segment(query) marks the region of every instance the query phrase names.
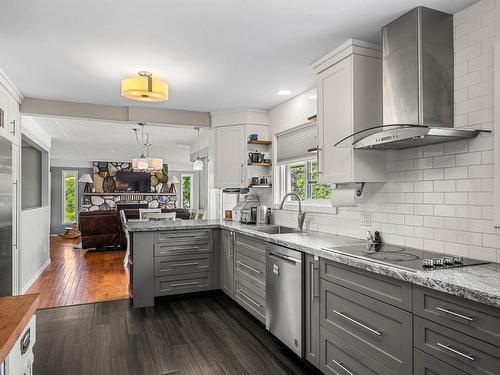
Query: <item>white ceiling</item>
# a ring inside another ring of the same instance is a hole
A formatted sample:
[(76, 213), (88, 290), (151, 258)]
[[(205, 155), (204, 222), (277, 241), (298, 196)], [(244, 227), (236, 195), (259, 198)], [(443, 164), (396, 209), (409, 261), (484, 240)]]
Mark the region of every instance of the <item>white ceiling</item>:
[(171, 100), (157, 106), (168, 108), (208, 111), (243, 108), (267, 109), (288, 98), (276, 95), (278, 89), (291, 89), (292, 96), (312, 87), (314, 83), (309, 64), (351, 37), (378, 42), (380, 27), (415, 6), (422, 5), (453, 13), (475, 2), (471, 0), (191, 0), (38, 0), (16, 0), (0, 2), (0, 64), (25, 96), (32, 97), (117, 105), (137, 104), (121, 98), (119, 84), (122, 77), (136, 74), (140, 70), (148, 70), (171, 85)]
[[(140, 152), (133, 130), (137, 125), (125, 123), (84, 120), (80, 119), (56, 118), (33, 116), (23, 116), (23, 122), (36, 122), (51, 138), (51, 156), (52, 164), (57, 164), (64, 160), (65, 166), (79, 166), (96, 160), (115, 161), (124, 161), (139, 156)], [(196, 132), (192, 127), (180, 126), (149, 125), (145, 129), (145, 133), (149, 133), (151, 146), (149, 155), (163, 158), (165, 162), (169, 164), (171, 169), (184, 170), (193, 168), (189, 159), (190, 147), (196, 143)], [(202, 137), (206, 136), (207, 130), (201, 130)]]

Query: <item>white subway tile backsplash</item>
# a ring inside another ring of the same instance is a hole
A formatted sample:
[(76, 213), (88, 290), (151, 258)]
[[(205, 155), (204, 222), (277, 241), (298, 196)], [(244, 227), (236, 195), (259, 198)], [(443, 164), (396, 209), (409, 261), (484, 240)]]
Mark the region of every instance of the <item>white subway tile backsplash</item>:
[[(432, 145), (404, 150), (387, 152), (387, 183), (368, 184), (361, 208), (340, 208), (337, 215), (308, 213), (306, 224), (315, 229), (338, 234), (364, 238), (366, 229), (380, 230), (386, 242), (493, 261), (500, 261), (500, 230), (493, 227), (493, 196), (494, 186), (493, 163), (493, 134), (481, 134), (473, 139)], [(500, 40), (500, 0), (482, 0), (454, 15), (455, 82), (455, 126), (487, 130), (493, 129), (494, 122), (493, 99), (493, 44)], [(292, 226), (296, 224), (296, 213), (288, 211), (275, 216), (275, 221)], [(361, 215), (363, 211), (371, 214), (373, 224), (369, 227), (360, 227)]]

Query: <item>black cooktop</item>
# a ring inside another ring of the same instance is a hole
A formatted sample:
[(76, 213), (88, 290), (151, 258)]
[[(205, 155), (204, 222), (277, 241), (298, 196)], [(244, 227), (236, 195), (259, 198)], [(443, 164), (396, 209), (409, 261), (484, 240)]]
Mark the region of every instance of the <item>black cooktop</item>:
[(466, 257), (447, 255), (440, 253), (412, 248), (386, 244), (370, 243), (362, 243), (358, 244), (338, 247), (327, 247), (323, 249), (367, 260), (371, 260), (375, 263), (387, 264), (396, 267), (412, 271), (444, 269), (483, 264), (488, 264), (488, 262)]

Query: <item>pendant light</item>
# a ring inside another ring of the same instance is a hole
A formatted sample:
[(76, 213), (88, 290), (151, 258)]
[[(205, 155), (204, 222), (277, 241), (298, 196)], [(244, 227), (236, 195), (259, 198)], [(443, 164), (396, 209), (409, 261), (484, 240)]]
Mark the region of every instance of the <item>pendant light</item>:
[(146, 71), (140, 71), (136, 77), (131, 77), (122, 79), (121, 84), (121, 95), (129, 99), (146, 102), (160, 102), (168, 100), (168, 85), (163, 81), (153, 78), (151, 73)]
[[(140, 129), (133, 129), (135, 133), (136, 140), (141, 150), (141, 154), (139, 158), (132, 159), (132, 169), (135, 171), (157, 171), (163, 169), (163, 160), (160, 158), (153, 158), (149, 157), (149, 148), (151, 144), (149, 140), (149, 134), (147, 134), (146, 141), (144, 141), (144, 129), (145, 123), (139, 122), (138, 124), (141, 128), (141, 141), (139, 141), (138, 133)], [(146, 147), (147, 153), (147, 158), (144, 154), (144, 147)]]
[(203, 170), (204, 166), (202, 161), (200, 157), (199, 156), (200, 147), (199, 146), (199, 137), (200, 127), (195, 127), (195, 129), (197, 132), (197, 157), (193, 165), (193, 169), (198, 171)]

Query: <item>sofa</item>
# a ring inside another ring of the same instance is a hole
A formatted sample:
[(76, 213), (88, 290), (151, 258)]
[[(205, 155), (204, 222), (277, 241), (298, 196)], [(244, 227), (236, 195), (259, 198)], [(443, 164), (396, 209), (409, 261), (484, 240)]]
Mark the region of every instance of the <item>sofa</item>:
[[(100, 249), (112, 247), (119, 248), (126, 248), (127, 242), (122, 226), (118, 211), (114, 210), (98, 210), (100, 211), (80, 212), (79, 217), (79, 227), (81, 235), (82, 249), (92, 249), (90, 248)], [(189, 211), (177, 208), (175, 209), (162, 209), (163, 213), (172, 212), (176, 212), (176, 218), (185, 220), (189, 219), (190, 215)], [(127, 219), (139, 219), (139, 209), (123, 209)]]

